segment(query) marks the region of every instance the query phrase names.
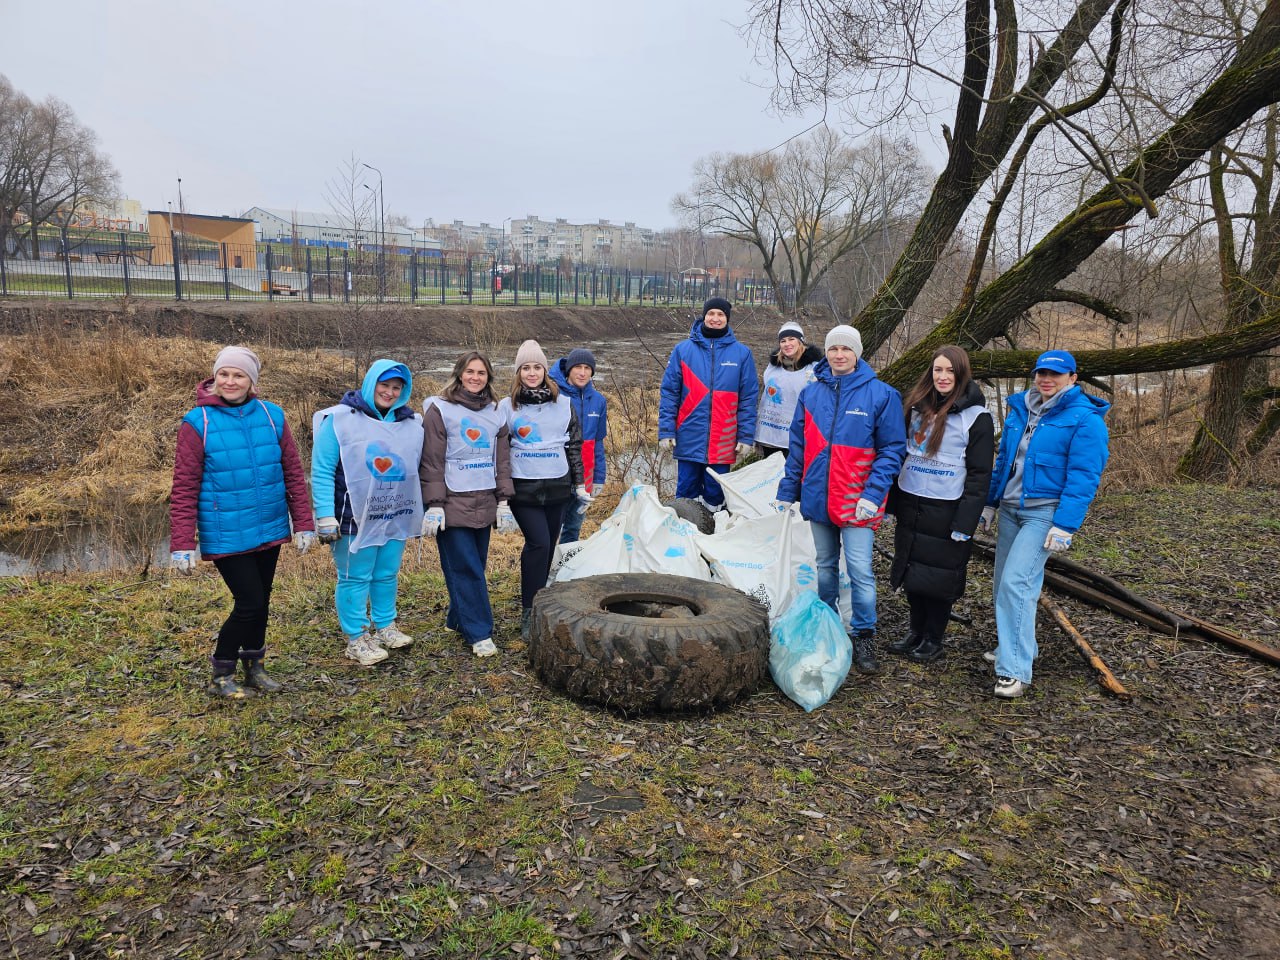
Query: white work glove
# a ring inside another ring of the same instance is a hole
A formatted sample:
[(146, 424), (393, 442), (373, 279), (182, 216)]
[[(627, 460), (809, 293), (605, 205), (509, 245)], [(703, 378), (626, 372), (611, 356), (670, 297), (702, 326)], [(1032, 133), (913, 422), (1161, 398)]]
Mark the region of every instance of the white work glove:
[(776, 511), (780, 513), (786, 512), (792, 505), (792, 501), (778, 500), (774, 500), (773, 505)]
[(518, 525), (513, 513), (506, 502), (502, 501), (497, 504), (496, 520), (497, 532), (501, 534), (512, 533), (518, 531)]
[(736, 456), (739, 460), (743, 459), (750, 454), (753, 448), (752, 444), (740, 442), (736, 444), (735, 449)]
[(340, 533), (339, 521), (333, 517), (325, 517), (317, 519), (317, 532), (319, 542), (323, 544), (330, 544), (335, 542), (339, 539)]
[(858, 500), (855, 511), (855, 519), (858, 521), (866, 521), (874, 518), (879, 511), (879, 504), (876, 503), (864, 497)]
[(442, 507), (431, 507), (424, 512), (421, 534), (424, 537), (436, 537), (440, 531), (446, 528), (444, 511)]
[(1053, 525), (1049, 531), (1044, 544), (1044, 548), (1051, 553), (1059, 553), (1065, 551), (1070, 547), (1072, 540), (1072, 534)]
[(190, 550), (181, 550), (171, 552), (171, 567), (177, 572), (184, 575), (189, 575), (194, 571), (195, 565), (195, 552)]
[(989, 533), (996, 523), (997, 513), (997, 508), (994, 506), (985, 506), (982, 511), (980, 522), (980, 526), (984, 533)]
[(574, 494), (583, 512), (593, 502), (594, 498), (592, 494), (588, 491), (585, 485), (578, 485), (575, 489)]
[(658, 444), (660, 452), (673, 453), (675, 443), (674, 438), (667, 437), (669, 438), (660, 438)]
[(300, 554), (305, 554), (309, 551), (316, 541), (317, 537), (315, 531), (299, 531), (294, 534), (293, 539), (293, 544)]
[(970, 535), (965, 534), (959, 531), (952, 531), (950, 535), (953, 541), (964, 542), (971, 539)]

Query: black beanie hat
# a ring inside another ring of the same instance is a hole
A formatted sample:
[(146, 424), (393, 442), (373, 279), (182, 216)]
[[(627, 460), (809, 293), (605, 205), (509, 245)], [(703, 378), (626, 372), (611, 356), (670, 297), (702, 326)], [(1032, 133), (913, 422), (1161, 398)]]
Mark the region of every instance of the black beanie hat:
[(712, 309), (719, 309), (724, 312), (727, 320), (731, 317), (732, 304), (726, 299), (721, 297), (712, 297), (704, 301), (702, 318), (705, 319), (706, 313)]

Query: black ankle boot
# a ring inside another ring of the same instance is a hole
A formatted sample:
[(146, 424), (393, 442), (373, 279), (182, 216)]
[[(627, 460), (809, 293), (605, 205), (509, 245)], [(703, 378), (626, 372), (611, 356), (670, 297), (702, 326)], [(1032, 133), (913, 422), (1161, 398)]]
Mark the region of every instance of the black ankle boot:
[(908, 654), (909, 659), (918, 663), (929, 663), (937, 661), (943, 658), (945, 654), (945, 650), (942, 638), (929, 636), (924, 638), (917, 647)]
[(858, 672), (865, 675), (873, 675), (880, 673), (880, 666), (876, 658), (874, 647), (876, 633), (874, 629), (855, 630), (851, 637), (854, 649), (854, 665)]
[(261, 658), (246, 659), (243, 662), (245, 677), (244, 686), (253, 688), (263, 693), (274, 693), (283, 689), (283, 684), (275, 680), (267, 674)]
[(921, 642), (922, 638), (921, 634), (914, 630), (911, 630), (902, 638), (887, 645), (885, 650), (892, 654), (902, 656), (908, 656)]
[(213, 673), (209, 691), (214, 696), (225, 699), (242, 700), (254, 695), (255, 691), (242, 686), (235, 676), (235, 660), (224, 661), (214, 658), (212, 662)]

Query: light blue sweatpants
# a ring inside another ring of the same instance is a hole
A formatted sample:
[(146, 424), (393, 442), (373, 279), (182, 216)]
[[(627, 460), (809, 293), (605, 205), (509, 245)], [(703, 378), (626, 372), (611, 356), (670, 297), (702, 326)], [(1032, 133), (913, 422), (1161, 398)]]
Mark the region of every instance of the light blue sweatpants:
[(393, 623), (397, 617), (398, 574), (406, 544), (404, 540), (394, 540), (377, 547), (365, 547), (354, 553), (349, 550), (354, 537), (342, 536), (332, 546), (337, 575), (335, 602), (341, 631), (350, 639), (358, 638), (371, 621), (376, 630)]

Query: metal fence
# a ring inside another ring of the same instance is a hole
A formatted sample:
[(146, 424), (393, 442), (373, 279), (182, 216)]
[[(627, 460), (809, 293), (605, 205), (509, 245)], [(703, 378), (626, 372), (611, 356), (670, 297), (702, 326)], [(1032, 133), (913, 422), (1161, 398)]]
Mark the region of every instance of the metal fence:
[(176, 233), (162, 238), (143, 233), (82, 232), (49, 229), (20, 247), (10, 242), (0, 254), (0, 296), (87, 298), (128, 297), (185, 300), (320, 302), (384, 301), (419, 304), (544, 305), (654, 305), (695, 304), (718, 294), (749, 304), (772, 303), (774, 291), (764, 279), (736, 277), (728, 271), (672, 272), (594, 264), (509, 266), (485, 257), (428, 250), (325, 247), (285, 243), (223, 244)]

